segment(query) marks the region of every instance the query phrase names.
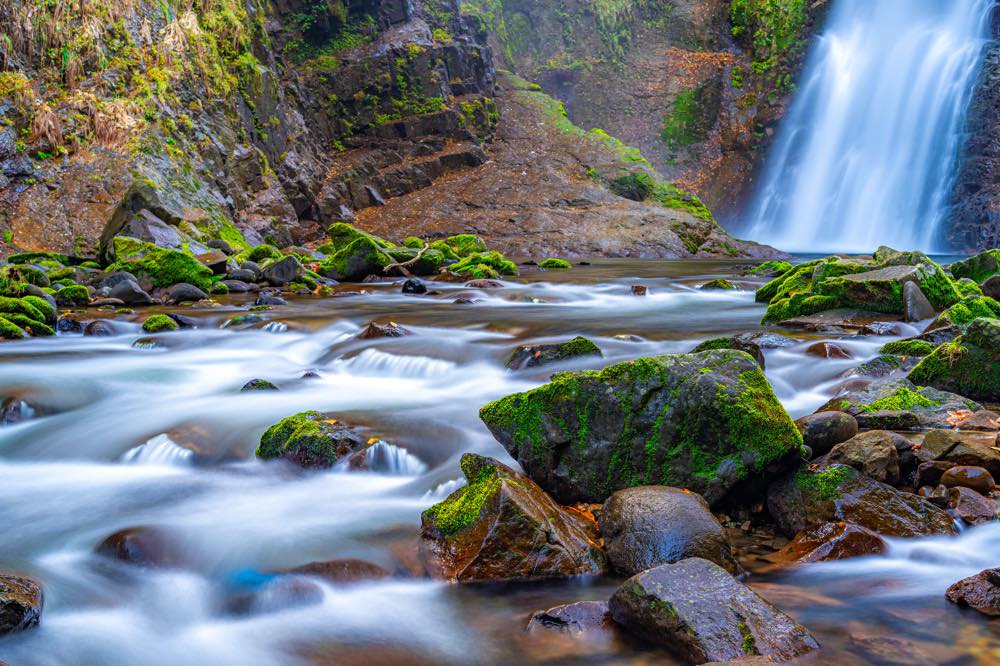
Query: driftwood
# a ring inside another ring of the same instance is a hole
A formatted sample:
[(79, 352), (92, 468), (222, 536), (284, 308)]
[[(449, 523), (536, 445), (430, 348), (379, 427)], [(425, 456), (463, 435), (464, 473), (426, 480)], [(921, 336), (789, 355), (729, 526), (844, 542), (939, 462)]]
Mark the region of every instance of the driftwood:
[[(424, 253), (429, 249), (429, 245), (424, 245), (418, 252), (416, 256), (404, 262), (395, 262), (388, 265), (383, 268), (383, 273), (388, 273), (394, 269), (399, 269), (404, 277), (410, 278), (414, 276), (407, 269), (407, 267), (412, 265), (421, 259)], [(384, 250), (380, 248), (380, 251), (386, 256), (391, 259), (392, 257)]]

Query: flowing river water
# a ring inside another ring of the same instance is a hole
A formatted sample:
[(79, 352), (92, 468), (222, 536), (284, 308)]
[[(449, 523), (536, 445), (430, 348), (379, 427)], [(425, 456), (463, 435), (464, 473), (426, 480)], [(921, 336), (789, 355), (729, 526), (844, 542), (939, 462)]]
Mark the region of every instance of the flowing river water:
[[(456, 487), (460, 454), (471, 451), (511, 461), (477, 418), (478, 407), (495, 398), (542, 383), (552, 371), (597, 366), (592, 360), (512, 374), (502, 367), (514, 346), (586, 334), (603, 348), (606, 364), (641, 356), (688, 351), (705, 338), (760, 328), (763, 306), (754, 303), (752, 283), (741, 292), (706, 292), (694, 288), (710, 278), (739, 274), (734, 262), (652, 262), (599, 260), (564, 272), (525, 269), (523, 277), (492, 290), (469, 290), (460, 284), (432, 283), (439, 295), (403, 296), (397, 284), (365, 285), (366, 294), (300, 298), (262, 314), (267, 323), (249, 331), (219, 327), (253, 302), (230, 296), (217, 308), (180, 308), (199, 328), (151, 338), (133, 322), (117, 337), (62, 336), (0, 345), (0, 395), (24, 398), (38, 410), (34, 418), (0, 428), (0, 568), (33, 575), (43, 583), (47, 599), (40, 627), (0, 640), (0, 658), (14, 665), (328, 664), (673, 663), (669, 655), (631, 643), (540, 638), (523, 631), (529, 612), (576, 600), (608, 598), (617, 583), (614, 578), (501, 586), (456, 586), (407, 576), (346, 586), (314, 581), (323, 594), (302, 605), (266, 596), (272, 572), (322, 560), (357, 557), (400, 572), (416, 550), (421, 512)], [(889, 554), (751, 577), (751, 585), (810, 628), (825, 649), (808, 663), (989, 664), (1000, 663), (1000, 626), (946, 604), (942, 593), (950, 583), (998, 563), (1000, 523), (968, 530), (956, 538), (892, 542)], [(369, 426), (385, 440), (368, 472), (303, 472), (253, 459), (261, 432), (283, 417), (310, 408)], [(811, 412), (828, 399), (846, 370), (873, 356), (889, 338), (844, 337), (854, 360), (825, 360), (805, 355), (804, 348), (823, 336), (800, 336), (796, 346), (767, 352), (767, 375), (793, 417)], [(159, 528), (183, 551), (183, 566), (166, 569), (139, 568), (95, 555), (95, 546), (116, 530), (139, 526)], [(355, 336), (372, 320), (397, 322), (414, 332), (403, 338), (360, 340)], [(239, 392), (253, 377), (271, 380), (281, 391)], [(253, 608), (233, 611), (232, 598), (260, 591)], [(632, 296), (632, 284), (647, 285), (649, 296)]]

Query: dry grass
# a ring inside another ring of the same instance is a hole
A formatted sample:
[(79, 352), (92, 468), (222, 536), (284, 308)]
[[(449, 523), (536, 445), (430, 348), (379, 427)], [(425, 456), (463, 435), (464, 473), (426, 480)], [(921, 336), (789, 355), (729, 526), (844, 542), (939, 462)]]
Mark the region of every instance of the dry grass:
[(48, 104), (44, 102), (39, 102), (36, 107), (32, 123), (30, 140), (34, 144), (53, 150), (63, 144), (63, 138), (62, 125), (60, 119)]

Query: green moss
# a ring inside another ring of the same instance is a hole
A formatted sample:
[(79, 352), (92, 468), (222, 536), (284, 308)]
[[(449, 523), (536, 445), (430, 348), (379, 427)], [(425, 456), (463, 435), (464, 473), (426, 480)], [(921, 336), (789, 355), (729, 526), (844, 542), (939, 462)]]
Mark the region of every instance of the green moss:
[(802, 435), (776, 397), (762, 370), (758, 367), (741, 373), (735, 395), (730, 394), (721, 385), (717, 395), (720, 413), (726, 422), (730, 442), (739, 443), (739, 449), (754, 452), (753, 470), (759, 471), (767, 464), (784, 456), (789, 452), (788, 441), (796, 442), (796, 450), (802, 447)]
[(994, 275), (1000, 274), (1000, 250), (992, 249), (967, 259), (950, 264), (949, 268), (956, 279), (967, 278), (978, 284), (983, 282)]
[(934, 351), (936, 345), (920, 340), (904, 340), (886, 344), (881, 348), (880, 353), (915, 357), (925, 357)]
[(851, 469), (845, 466), (835, 465), (813, 473), (802, 467), (797, 474), (796, 479), (803, 492), (814, 496), (825, 501), (834, 501), (840, 498), (840, 487), (851, 475)]
[(473, 254), (463, 258), (449, 267), (449, 271), (464, 275), (475, 276), (479, 267), (486, 267), (502, 275), (514, 276), (518, 274), (516, 265), (497, 251), (490, 251)]
[(700, 289), (707, 290), (738, 290), (738, 287), (730, 281), (726, 279), (719, 278), (710, 281), (702, 285)]
[(942, 404), (926, 397), (920, 393), (904, 387), (899, 389), (891, 395), (861, 407), (864, 412), (891, 411), (906, 411), (916, 408), (933, 408), (938, 407)]
[(562, 259), (549, 257), (539, 263), (539, 267), (545, 269), (568, 269), (572, 267), (571, 263)]
[(70, 265), (70, 258), (66, 255), (48, 252), (25, 252), (11, 255), (7, 260), (11, 264), (24, 264), (37, 263), (48, 260), (64, 266)]
[(416, 249), (421, 249), (427, 244), (421, 239), (413, 236), (405, 238), (403, 242), (403, 247), (411, 248)]
[(164, 314), (155, 314), (147, 318), (144, 322), (142, 328), (146, 333), (157, 333), (178, 330), (179, 326), (172, 318)]
[(983, 292), (979, 284), (968, 278), (961, 278), (953, 283), (963, 299), (970, 296), (982, 296)]
[(230, 292), (229, 286), (221, 282), (217, 282), (212, 285), (210, 293), (218, 295), (224, 295)]
[(210, 288), (213, 275), (211, 270), (189, 255), (182, 252), (161, 248), (152, 244), (125, 237), (115, 237), (114, 244), (115, 262), (106, 269), (110, 272), (119, 271), (131, 272), (138, 277), (146, 276), (155, 287), (168, 287), (178, 283), (185, 282), (206, 290)]
[(320, 432), (320, 425), (316, 422), (324, 419), (323, 415), (315, 411), (305, 411), (283, 419), (276, 424), (268, 428), (262, 436), (256, 451), (256, 457), (267, 460), (279, 458), (287, 451), (289, 443), (297, 437), (310, 437)]
[(62, 267), (48, 271), (47, 276), (51, 282), (73, 278), (75, 273), (73, 268), (67, 267)]
[(708, 351), (727, 349), (733, 349), (733, 342), (731, 338), (727, 337), (720, 337), (707, 340), (701, 343), (693, 349), (691, 353), (698, 353)]
[(86, 287), (79, 285), (74, 285), (61, 288), (56, 294), (57, 301), (61, 303), (66, 303), (79, 306), (84, 306), (88, 304), (90, 300), (89, 292)]
[(279, 259), (283, 256), (279, 249), (269, 244), (261, 244), (250, 249), (245, 255), (241, 254), (239, 257), (241, 261), (249, 261), (260, 264), (268, 259)]
[(420, 258), (418, 259), (408, 267), (411, 272), (417, 275), (430, 275), (436, 273), (444, 266), (445, 258), (441, 252), (431, 249), (424, 250), (420, 255), (420, 250), (412, 248), (400, 247), (387, 250), (390, 257), (396, 262), (401, 263), (410, 261), (415, 259), (419, 253)]
[(488, 248), (478, 235), (471, 234), (460, 234), (447, 237), (443, 242), (452, 249), (457, 258), (463, 258), (478, 253), (487, 252)]
[(806, 316), (833, 309), (839, 307), (839, 303), (835, 297), (820, 295), (815, 295), (807, 293), (797, 293), (789, 298), (776, 301), (768, 307), (761, 323), (771, 323), (783, 321), (797, 317)]
[(719, 107), (721, 90), (716, 80), (711, 80), (695, 88), (682, 91), (675, 97), (669, 113), (664, 117), (660, 137), (661, 141), (673, 152), (706, 141), (712, 128), (714, 117), (713, 111)]
[(8, 319), (6, 315), (0, 314), (0, 338), (11, 340), (24, 338), (26, 334), (22, 328)]
[(940, 314), (930, 328), (935, 328), (945, 325), (952, 324), (964, 330), (977, 318), (989, 318), (1000, 317), (1000, 303), (988, 296), (970, 296), (955, 304)]
[(495, 467), (487, 464), (470, 465), (467, 457), (463, 456), (462, 469), (468, 480), (468, 485), (456, 491), (443, 501), (427, 509), (423, 514), (424, 519), (430, 522), (442, 535), (451, 536), (471, 525), (481, 516), (483, 510), (500, 489), (504, 481), (499, 478)]
[(12, 264), (0, 268), (0, 276), (1, 276), (11, 281), (25, 283), (41, 287), (50, 287), (50, 280), (44, 271), (29, 265), (23, 264)]
[(320, 265), (320, 273), (325, 276), (340, 280), (359, 280), (371, 274), (383, 275), (383, 269), (394, 261), (383, 246), (373, 239), (365, 236), (358, 236), (354, 240), (325, 260)]
[(366, 239), (370, 241), (378, 247), (386, 249), (394, 247), (392, 243), (372, 234), (360, 230), (352, 225), (343, 222), (339, 222), (330, 226), (327, 230), (331, 243), (335, 249), (339, 250), (347, 247), (359, 239)]
[(804, 51), (806, 31), (809, 19), (809, 3), (805, 0), (730, 0), (731, 34), (750, 48), (752, 55), (751, 71), (778, 86), (780, 90), (789, 90), (793, 87), (792, 77), (795, 66)]
[(760, 264), (748, 272), (749, 275), (778, 275), (783, 274), (792, 269), (792, 264), (783, 261), (771, 260)]

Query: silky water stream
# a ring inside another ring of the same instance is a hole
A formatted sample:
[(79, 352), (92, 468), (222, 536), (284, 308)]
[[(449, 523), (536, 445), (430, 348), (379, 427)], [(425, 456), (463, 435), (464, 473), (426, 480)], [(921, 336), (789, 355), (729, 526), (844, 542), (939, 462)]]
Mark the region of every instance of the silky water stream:
[[(602, 261), (563, 272), (531, 271), (500, 289), (478, 291), (451, 284), (434, 284), (440, 295), (403, 296), (398, 285), (366, 285), (367, 294), (301, 298), (262, 314), (270, 323), (252, 331), (219, 327), (252, 303), (234, 296), (215, 309), (183, 309), (199, 328), (155, 337), (150, 345), (137, 324), (117, 337), (62, 336), (0, 345), (0, 395), (21, 397), (37, 409), (34, 418), (0, 428), (0, 569), (35, 575), (45, 587), (46, 603), (40, 627), (0, 640), (0, 658), (14, 666), (326, 664), (674, 663), (668, 655), (633, 643), (573, 641), (523, 633), (529, 612), (576, 600), (608, 598), (616, 583), (614, 578), (502, 586), (458, 586), (407, 577), (345, 586), (316, 582), (323, 594), (306, 604), (283, 604), (280, 597), (237, 613), (228, 601), (268, 585), (268, 571), (352, 556), (395, 570), (416, 548), (421, 511), (457, 487), (459, 457), (468, 450), (511, 461), (477, 418), (478, 408), (491, 399), (539, 384), (553, 371), (595, 366), (585, 361), (512, 374), (502, 367), (505, 357), (515, 345), (587, 334), (605, 351), (604, 365), (640, 356), (688, 351), (702, 339), (759, 328), (763, 307), (754, 303), (751, 283), (741, 292), (705, 292), (694, 287), (710, 278), (738, 274), (736, 263)], [(808, 663), (1000, 663), (1000, 627), (947, 604), (942, 595), (948, 584), (998, 562), (1000, 524), (968, 530), (956, 538), (893, 542), (889, 554), (753, 577), (750, 583), (812, 630), (825, 649)], [(386, 441), (372, 458), (373, 472), (303, 472), (253, 459), (260, 433), (280, 418), (311, 408), (371, 426)], [(800, 336), (796, 346), (767, 352), (768, 377), (793, 417), (808, 413), (827, 400), (845, 371), (870, 357), (890, 338), (842, 337), (853, 360), (819, 360), (803, 351), (822, 336)], [(95, 555), (95, 546), (118, 529), (153, 526), (173, 539), (185, 562), (177, 568), (137, 568)], [(372, 320), (398, 322), (414, 334), (394, 339), (358, 340), (357, 333)], [(261, 377), (280, 385), (280, 392), (240, 393), (244, 382)], [(647, 285), (649, 296), (632, 296), (632, 284)], [(476, 299), (472, 304), (455, 304), (458, 294)]]

